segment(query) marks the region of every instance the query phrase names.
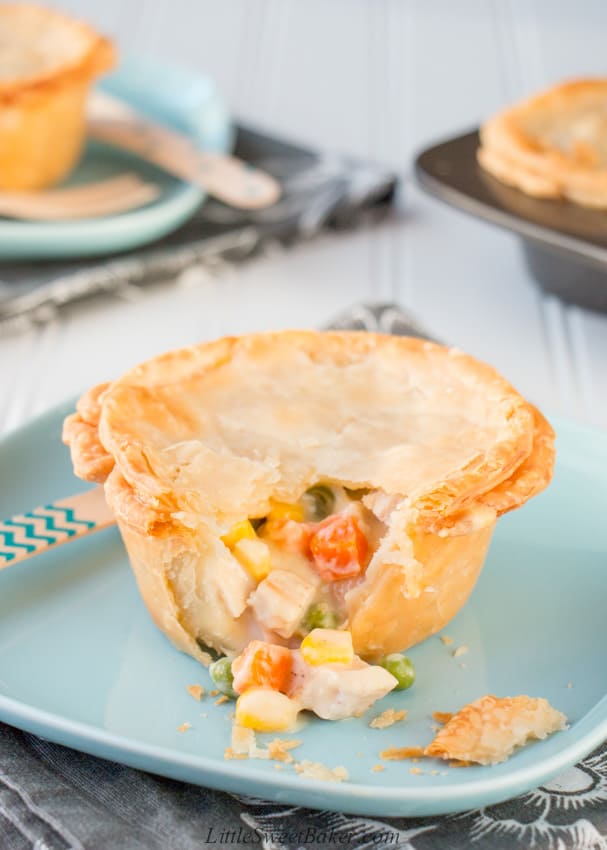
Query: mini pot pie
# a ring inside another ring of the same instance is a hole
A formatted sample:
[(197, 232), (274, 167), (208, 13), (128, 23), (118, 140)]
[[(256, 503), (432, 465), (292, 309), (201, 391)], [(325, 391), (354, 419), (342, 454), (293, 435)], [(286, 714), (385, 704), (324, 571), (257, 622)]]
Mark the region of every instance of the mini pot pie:
[(607, 79), (589, 79), (564, 83), (501, 112), (484, 124), (481, 130), (481, 146), (478, 151), (478, 160), (482, 167), (499, 180), (532, 196), (548, 198), (563, 198), (584, 206), (607, 209)]
[(111, 44), (85, 24), (56, 12), (36, 5), (0, 4), (0, 188), (12, 190), (38, 189), (59, 181), (72, 169), (81, 151), (85, 133), (85, 102), (92, 80), (113, 66), (115, 57)]
[[(63, 427), (77, 476), (105, 484), (106, 499), (114, 512), (143, 598), (154, 620), (178, 648), (208, 664), (209, 649), (237, 660), (232, 671), (237, 693), (252, 686), (290, 693), (325, 717), (359, 712), (398, 683), (398, 667), (368, 665), (418, 642), (441, 629), (465, 603), (480, 573), (498, 516), (523, 504), (547, 485), (553, 470), (554, 435), (545, 418), (490, 367), (456, 350), (420, 340), (355, 332), (285, 332), (222, 339), (160, 356), (85, 394)], [(343, 685), (331, 673), (348, 670), (349, 705), (320, 704)], [(301, 670), (315, 667), (319, 675), (306, 679)]]

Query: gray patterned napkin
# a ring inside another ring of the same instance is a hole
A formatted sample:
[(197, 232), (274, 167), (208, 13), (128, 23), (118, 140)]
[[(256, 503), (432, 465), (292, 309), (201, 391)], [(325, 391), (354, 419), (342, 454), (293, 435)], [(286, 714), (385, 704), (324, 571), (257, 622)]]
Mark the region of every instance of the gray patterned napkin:
[[(0, 850), (197, 850), (258, 846), (268, 850), (363, 850), (367, 848), (387, 847), (407, 850), (607, 850), (607, 745), (600, 749), (550, 783), (507, 802), (476, 811), (442, 817), (374, 819), (306, 809), (248, 797), (236, 796), (162, 778), (77, 752), (0, 724)], [(430, 337), (412, 318), (392, 305), (356, 307), (339, 317), (331, 326)]]

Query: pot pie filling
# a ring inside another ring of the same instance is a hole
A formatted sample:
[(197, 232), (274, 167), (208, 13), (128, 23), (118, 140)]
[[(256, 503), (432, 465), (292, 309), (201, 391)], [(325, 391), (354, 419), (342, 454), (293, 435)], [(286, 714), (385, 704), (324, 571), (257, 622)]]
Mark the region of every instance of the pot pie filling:
[[(373, 505), (375, 494), (370, 489), (350, 490), (336, 484), (320, 483), (308, 488), (295, 503), (273, 502), (267, 516), (243, 520), (233, 525), (221, 539), (241, 569), (239, 581), (235, 577), (226, 592), (231, 598), (225, 603), (247, 620), (252, 640), (232, 662), (226, 655), (211, 665), (211, 673), (218, 687), (229, 696), (238, 698), (236, 716), (239, 723), (259, 730), (291, 728), (298, 710), (307, 709), (323, 718), (332, 720), (361, 715), (376, 701), (395, 688), (402, 689), (412, 685), (415, 675), (407, 656), (389, 655), (381, 665), (369, 665), (354, 653), (351, 635), (348, 630), (346, 598), (361, 582), (386, 527), (365, 504), (365, 498)], [(278, 727), (268, 725), (275, 714), (285, 722)], [(201, 640), (204, 651), (210, 648)]]

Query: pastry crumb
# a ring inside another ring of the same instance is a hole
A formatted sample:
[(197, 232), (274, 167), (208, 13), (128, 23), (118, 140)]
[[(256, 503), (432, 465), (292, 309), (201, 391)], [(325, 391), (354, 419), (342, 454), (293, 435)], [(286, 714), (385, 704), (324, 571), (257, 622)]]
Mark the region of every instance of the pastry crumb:
[(440, 639), (445, 646), (451, 646), (454, 642), (452, 638), (446, 635), (442, 635), (441, 634)]
[(229, 698), (225, 695), (220, 695), (214, 702), (214, 706), (219, 706), (228, 702)]
[(209, 694), (211, 697), (215, 697), (219, 695), (220, 693), (219, 689), (214, 689), (210, 691)]
[(432, 713), (433, 719), (438, 723), (443, 725), (449, 722), (453, 716), (454, 716), (452, 712), (442, 712), (436, 711)]
[(270, 758), (269, 748), (258, 748), (256, 734), (254, 730), (234, 724), (232, 725), (232, 746), (235, 751), (246, 753), (247, 757), (253, 759), (261, 759), (266, 760)]
[(403, 760), (417, 758), (424, 756), (424, 749), (421, 747), (416, 746), (412, 747), (402, 747), (404, 748), (391, 747), (381, 751), (379, 755), (382, 760)]
[(196, 701), (201, 701), (206, 692), (204, 687), (200, 685), (189, 685), (187, 687), (187, 691)]
[(288, 763), (292, 763), (295, 761), (289, 751), (301, 745), (302, 741), (295, 739), (277, 739), (272, 740), (268, 746), (269, 758), (273, 760)]
[(248, 759), (248, 753), (235, 752), (231, 747), (227, 747), (224, 751), (224, 759), (229, 760)]
[(181, 725), (177, 727), (177, 731), (181, 733), (185, 732), (192, 728), (192, 724), (188, 722), (185, 722), (181, 724)]
[(283, 765), (279, 763), (275, 763), (274, 765), (274, 769), (277, 770), (283, 770)]
[(439, 775), (439, 771), (437, 770), (431, 770), (430, 773), (433, 776), (437, 776)]
[(305, 760), (295, 764), (295, 769), (298, 774), (305, 778), (314, 779), (337, 782), (347, 781), (350, 777), (345, 767), (341, 766), (331, 769), (319, 762), (314, 762)]
[(255, 732), (251, 729), (235, 724), (232, 726), (231, 739), (231, 749), (236, 753), (249, 755), (251, 749), (256, 746), (256, 739)]
[(202, 718), (206, 718), (208, 717), (208, 713), (206, 712), (201, 712), (200, 715)]
[(416, 767), (412, 767), (409, 769), (409, 773), (415, 775), (420, 775), (424, 773), (424, 771), (420, 768)]
[(568, 682), (566, 686), (568, 689), (572, 689), (574, 687), (572, 682)]
[(449, 720), (426, 749), (425, 755), (449, 760), (450, 766), (460, 767), (475, 763), (487, 765), (505, 761), (518, 748), (535, 739), (544, 739), (549, 735), (566, 727), (567, 719), (562, 713), (554, 709), (544, 698), (533, 698), (523, 695), (515, 697), (499, 698), (492, 695), (486, 695), (465, 706)]
[(226, 757), (243, 757), (253, 759), (273, 760), (278, 762), (293, 763), (293, 758), (289, 751), (301, 745), (302, 741), (297, 739), (285, 739), (275, 738), (269, 743), (267, 748), (258, 747), (256, 733), (251, 729), (233, 723), (231, 738), (231, 746), (229, 750), (232, 755)]
[(380, 772), (385, 770), (385, 766), (381, 764), (376, 764), (370, 769), (374, 772)]
[(400, 710), (396, 711), (390, 708), (374, 718), (373, 718), (369, 724), (370, 727), (376, 729), (385, 729), (403, 720), (407, 717), (407, 710)]
[(453, 652), (453, 657), (456, 658), (460, 657), (465, 654), (469, 652), (469, 647), (466, 645), (460, 645), (460, 646), (456, 648)]

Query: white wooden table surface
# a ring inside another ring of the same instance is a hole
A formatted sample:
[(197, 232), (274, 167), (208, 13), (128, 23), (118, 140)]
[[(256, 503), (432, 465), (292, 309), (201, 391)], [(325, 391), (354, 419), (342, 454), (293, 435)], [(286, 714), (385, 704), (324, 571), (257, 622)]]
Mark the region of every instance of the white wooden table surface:
[(321, 147), (386, 161), (405, 175), (402, 211), (397, 220), (368, 231), (327, 236), (291, 252), (255, 260), (217, 279), (190, 272), (179, 285), (156, 288), (135, 301), (113, 300), (79, 309), (43, 328), (0, 340), (0, 431), (14, 428), (40, 411), (160, 351), (224, 334), (261, 329), (318, 325), (349, 304), (363, 300), (396, 300), (411, 309), (434, 334), (494, 364), (522, 391), (550, 413), (561, 413), (580, 421), (607, 426), (607, 319), (541, 296), (530, 281), (514, 238), (427, 198), (410, 182), (412, 154), (420, 147), (474, 125), (502, 105), (567, 76), (604, 73), (607, 5), (603, 0), (585, 0), (584, 4), (538, 0), (461, 0), (457, 3), (419, 0), (173, 0), (103, 0), (64, 0), (63, 7), (86, 17), (117, 38), (123, 51), (154, 56), (210, 72), (218, 81), (235, 113), (247, 120)]

